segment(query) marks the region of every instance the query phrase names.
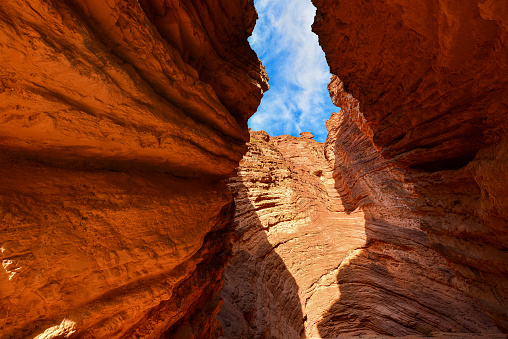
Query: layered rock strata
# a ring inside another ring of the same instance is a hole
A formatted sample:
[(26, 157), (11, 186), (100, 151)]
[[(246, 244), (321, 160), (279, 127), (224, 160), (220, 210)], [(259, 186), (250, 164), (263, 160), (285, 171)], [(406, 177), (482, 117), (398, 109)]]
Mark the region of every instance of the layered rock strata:
[[(414, 194), (412, 208), (418, 217), (418, 227), (427, 232), (431, 246), (447, 260), (456, 277), (454, 285), (475, 299), (488, 313), (499, 328), (508, 333), (508, 187), (507, 126), (506, 113), (508, 109), (508, 7), (505, 2), (476, 0), (466, 3), (455, 1), (432, 1), (378, 0), (370, 2), (314, 0), (317, 12), (313, 29), (317, 33), (332, 72), (338, 76), (330, 84), (331, 95), (336, 104), (344, 109), (362, 133), (370, 139), (383, 157), (401, 168), (405, 182), (412, 185)], [(331, 143), (339, 137), (331, 134)], [(344, 184), (354, 188), (354, 181)]]
[(224, 286), (221, 292), (224, 302), (219, 315), (224, 331), (224, 338), (294, 338), (318, 336), (317, 323), (320, 315), (338, 295), (335, 274), (342, 260), (352, 251), (365, 243), (362, 212), (348, 214), (344, 212), (323, 152), (323, 145), (313, 140), (311, 134), (299, 138), (290, 136), (270, 137), (264, 131), (252, 132), (248, 152), (241, 162), (237, 177), (230, 179), (229, 187), (234, 193), (236, 207), (233, 258), (224, 273)]
[(452, 286), (454, 275), (443, 258), (430, 248), (427, 236), (417, 225), (418, 217), (409, 205), (413, 201), (412, 186), (404, 183), (403, 171), (387, 163), (378, 153), (368, 138), (363, 135), (347, 115), (335, 114), (329, 122), (330, 134), (338, 137), (326, 143), (326, 158), (324, 146), (304, 134), (299, 138), (289, 136), (269, 137), (265, 132), (252, 132), (248, 152), (240, 164), (237, 177), (231, 179), (229, 185), (235, 195), (235, 234), (233, 244), (233, 259), (224, 272), (224, 287), (221, 294), (225, 300), (219, 315), (224, 331), (224, 338), (331, 338), (364, 335), (421, 335), (433, 332), (443, 332), (497, 334), (498, 330), (481, 308), (470, 298)]
[(482, 333), (484, 337), (496, 336), (500, 332), (481, 307), (471, 298), (455, 287), (456, 277), (440, 254), (431, 248), (427, 234), (421, 229), (421, 218), (416, 209), (417, 201), (414, 184), (406, 181), (405, 171), (391, 164), (382, 157), (369, 139), (352, 120), (347, 108), (345, 104), (340, 113), (334, 113), (327, 123), (329, 134), (325, 148), (326, 156), (334, 170), (338, 190), (349, 212), (359, 208), (365, 213), (366, 244), (343, 263), (337, 274), (340, 296), (323, 317), (318, 326), (322, 338), (363, 334), (379, 334), (397, 336), (416, 334), (429, 335), (435, 332), (460, 333)]
[(228, 230), (233, 216), (232, 198), (222, 180), (231, 174), (245, 151), (248, 138), (246, 120), (254, 111), (267, 85), (262, 66), (247, 42), (256, 18), (252, 1), (160, 1), (3, 1), (0, 6), (0, 253), (3, 269), (0, 273), (0, 338), (66, 337), (93, 338), (150, 338), (183, 336), (187, 338), (208, 338), (218, 335), (215, 317), (221, 302), (217, 294), (221, 284), (220, 277), (229, 252)]

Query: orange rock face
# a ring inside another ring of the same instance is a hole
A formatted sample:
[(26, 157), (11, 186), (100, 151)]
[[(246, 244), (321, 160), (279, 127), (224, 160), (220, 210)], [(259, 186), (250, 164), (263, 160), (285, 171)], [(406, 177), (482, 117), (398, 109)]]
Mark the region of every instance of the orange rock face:
[(234, 193), (236, 206), (233, 256), (224, 273), (224, 287), (221, 294), (225, 301), (219, 314), (224, 331), (224, 338), (326, 338), (347, 337), (364, 334), (379, 334), (400, 336), (430, 332), (447, 332), (497, 334), (498, 330), (478, 304), (453, 286), (454, 275), (443, 258), (430, 248), (427, 236), (418, 226), (418, 217), (407, 203), (415, 199), (412, 186), (403, 182), (404, 172), (383, 159), (370, 141), (345, 114), (335, 114), (328, 124), (329, 132), (338, 139), (329, 138), (325, 148), (304, 132), (300, 138), (288, 136), (270, 137), (264, 132), (252, 132), (248, 152), (240, 164), (237, 177), (231, 179), (229, 186)]
[[(431, 246), (445, 258), (456, 277), (452, 283), (477, 301), (504, 332), (508, 331), (508, 194), (507, 120), (508, 92), (508, 6), (503, 1), (471, 1), (466, 4), (458, 1), (431, 1), (379, 0), (366, 2), (314, 0), (318, 10), (313, 28), (318, 35), (332, 72), (338, 76), (333, 78), (329, 88), (335, 103), (343, 109), (361, 132), (372, 141), (379, 153), (393, 165), (398, 165), (403, 184), (412, 186), (412, 200), (400, 199), (399, 204), (414, 212), (417, 227), (427, 232)], [(356, 181), (345, 178), (345, 187), (355, 187)], [(330, 133), (329, 140), (340, 143), (340, 136)], [(380, 199), (387, 199), (388, 194), (381, 192)], [(354, 157), (356, 150), (352, 150), (346, 157)]]
[(429, 0), (415, 2), (406, 0), (378, 0), (359, 4), (355, 1), (345, 1), (313, 0), (318, 10), (313, 28), (318, 35), (332, 73), (339, 76), (347, 92), (352, 94), (360, 102), (360, 110), (373, 133), (373, 141), (385, 157), (396, 157), (398, 162), (413, 167), (435, 171), (462, 167), (474, 158), (480, 149), (499, 142), (506, 133), (505, 109), (508, 102), (508, 56), (507, 52), (508, 30), (508, 5), (501, 1), (470, 0), (467, 5), (459, 1), (450, 0), (437, 2)]
[(3, 268), (0, 274), (0, 338), (11, 338), (72, 336), (82, 338), (168, 337), (206, 338), (217, 336), (215, 315), (221, 302), (216, 293), (221, 285), (220, 277), (229, 252), (228, 229), (233, 216), (232, 199), (222, 179), (230, 176), (246, 149), (245, 142), (248, 138), (246, 120), (254, 111), (267, 85), (263, 68), (247, 41), (257, 16), (251, 1), (203, 1), (198, 4), (188, 1), (103, 1), (81, 0), (75, 1), (36, 1), (3, 1), (0, 5), (0, 254)]
[(235, 178), (229, 179), (247, 149), (247, 123), (268, 85), (263, 68), (247, 41), (257, 17), (251, 0), (137, 0), (11, 1), (0, 2), (0, 222), (0, 338), (216, 338), (223, 328), (223, 338), (330, 338), (360, 335), (424, 335), (440, 332), (495, 336), (508, 330), (508, 47), (508, 4), (493, 0), (454, 1), (408, 0), (337, 1), (313, 0), (318, 9), (314, 26), (334, 75), (329, 88), (333, 101), (343, 109), (328, 121), (329, 136), (325, 145), (312, 141), (312, 135), (270, 137), (264, 132), (252, 132), (248, 151)]

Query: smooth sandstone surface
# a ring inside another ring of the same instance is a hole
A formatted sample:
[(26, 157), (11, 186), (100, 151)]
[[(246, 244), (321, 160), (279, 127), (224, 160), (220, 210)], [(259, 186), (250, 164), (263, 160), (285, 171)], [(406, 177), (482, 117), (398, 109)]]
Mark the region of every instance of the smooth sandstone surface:
[(57, 337), (96, 338), (208, 338), (218, 335), (215, 316), (222, 301), (218, 296), (223, 268), (229, 256), (229, 229), (233, 215), (232, 197), (223, 180), (231, 174), (246, 150), (245, 143), (248, 139), (246, 120), (254, 112), (267, 85), (266, 73), (247, 41), (257, 17), (252, 1), (178, 1), (92, 0), (59, 1), (38, 0), (34, 1), (1, 1), (0, 10), (0, 188), (0, 338), (52, 338)]

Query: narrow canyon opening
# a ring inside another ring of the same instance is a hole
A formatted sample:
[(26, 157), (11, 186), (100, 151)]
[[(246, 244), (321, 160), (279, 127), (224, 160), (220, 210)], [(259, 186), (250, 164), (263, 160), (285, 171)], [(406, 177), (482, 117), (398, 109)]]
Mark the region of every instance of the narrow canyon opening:
[[(389, 151), (378, 146), (353, 93), (359, 91), (334, 75), (329, 85), (330, 95), (338, 108), (327, 122), (328, 135), (325, 143), (317, 143), (307, 130), (298, 137), (288, 135), (270, 136), (265, 131), (252, 131), (248, 151), (241, 162), (236, 176), (229, 183), (236, 205), (232, 261), (226, 266), (223, 288), (220, 293), (225, 302), (218, 316), (224, 331), (222, 338), (322, 338), (355, 337), (366, 335), (404, 336), (479, 337), (504, 337), (501, 323), (491, 319), (496, 307), (492, 308), (474, 298), (475, 294), (461, 282), (468, 279), (464, 274), (464, 259), (453, 262), (448, 248), (458, 245), (437, 240), (435, 236), (465, 238), (466, 234), (453, 231), (454, 226), (445, 231), (433, 231), (428, 223), (439, 224), (464, 212), (449, 210), (437, 216), (428, 208), (445, 196), (457, 206), (470, 204), (470, 200), (479, 200), (478, 183), (470, 180), (463, 181), (462, 188), (475, 193), (474, 197), (465, 198), (461, 189), (451, 188), (456, 176), (463, 177), (483, 143), (478, 116), (471, 119), (472, 126), (460, 127), (469, 140), (449, 154), (411, 155), (420, 152), (412, 140), (401, 155), (411, 160), (390, 159)], [(444, 175), (451, 183), (428, 183), (435, 172)], [(427, 143), (424, 148), (442, 148), (442, 138), (436, 130), (436, 140)], [(315, 20), (315, 31), (319, 34), (326, 16), (319, 12)], [(434, 119), (448, 121), (448, 117), (429, 117), (424, 129), (430, 128)], [(433, 185), (441, 194), (432, 195), (421, 189)], [(273, 118), (265, 125), (273, 131)], [(407, 134), (389, 142), (404, 141)], [(491, 259), (500, 258), (505, 255), (497, 252)], [(334, 66), (338, 73), (342, 73), (340, 63)], [(493, 275), (504, 276), (505, 268)], [(475, 223), (478, 219), (469, 217), (468, 223)], [(346, 46), (333, 47), (345, 52)], [(493, 246), (504, 252), (504, 246)], [(282, 23), (272, 17), (270, 22)], [(465, 222), (462, 215), (458, 224)]]
[[(443, 1), (372, 0), (312, 0), (317, 10), (312, 25), (332, 76), (326, 93), (337, 107), (326, 123), (326, 132), (308, 131), (316, 122), (323, 93), (312, 88), (288, 97), (300, 112), (296, 118), (275, 96), (265, 113), (280, 110), (299, 126), (277, 136), (248, 129), (248, 120), (257, 110), (269, 84), (265, 68), (248, 42), (258, 18), (253, 0), (131, 0), (21, 1), (8, 0), (0, 2), (0, 260), (0, 338), (195, 338), (318, 338), (381, 337), (506, 338), (508, 327), (508, 131), (508, 5), (501, 0)], [(298, 37), (297, 70), (278, 65), (293, 87), (321, 83), (324, 72), (311, 69), (306, 42), (288, 23), (301, 22), (299, 2), (287, 3), (286, 18), (273, 26)], [(269, 45), (268, 51), (279, 51), (282, 43)], [(260, 9), (269, 2), (260, 0)]]

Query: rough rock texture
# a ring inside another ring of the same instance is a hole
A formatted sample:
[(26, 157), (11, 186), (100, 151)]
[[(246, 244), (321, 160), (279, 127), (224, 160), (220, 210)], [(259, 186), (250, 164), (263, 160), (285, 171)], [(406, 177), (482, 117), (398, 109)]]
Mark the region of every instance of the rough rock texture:
[[(508, 5), (505, 1), (479, 0), (465, 2), (452, 0), (438, 1), (377, 0), (363, 2), (351, 1), (312, 0), (318, 9), (313, 28), (318, 35), (332, 72), (337, 75), (330, 84), (332, 99), (344, 109), (362, 133), (370, 139), (382, 156), (401, 168), (404, 182), (413, 186), (412, 208), (418, 217), (418, 227), (427, 231), (432, 247), (445, 257), (457, 277), (453, 284), (477, 300), (503, 332), (508, 332), (508, 142), (507, 134), (508, 82)], [(333, 141), (338, 136), (330, 135)]]
[(452, 286), (454, 276), (443, 259), (429, 247), (427, 235), (417, 227), (417, 217), (406, 203), (413, 200), (412, 187), (403, 182), (403, 172), (383, 159), (369, 140), (346, 115), (335, 114), (329, 122), (330, 134), (338, 137), (326, 144), (326, 159), (322, 144), (316, 142), (306, 133), (299, 138), (289, 136), (269, 137), (265, 132), (252, 132), (248, 152), (240, 164), (237, 177), (232, 179), (229, 185), (235, 195), (236, 212), (233, 256), (224, 273), (224, 288), (220, 292), (225, 300), (219, 315), (224, 331), (224, 338), (331, 338), (370, 334), (401, 335), (443, 332), (497, 334), (498, 330), (481, 308), (471, 299)]
[(0, 257), (4, 269), (0, 273), (0, 338), (11, 338), (72, 336), (82, 338), (105, 338), (212, 337), (217, 335), (215, 315), (221, 302), (217, 294), (221, 284), (220, 277), (229, 252), (228, 229), (233, 216), (232, 197), (221, 180), (231, 174), (245, 151), (248, 138), (246, 120), (254, 111), (267, 85), (262, 66), (246, 40), (257, 18), (252, 1), (192, 1), (80, 0), (72, 1), (33, 0), (29, 1), (1, 1), (0, 9)]
[(363, 214), (359, 212), (350, 214), (344, 212), (323, 152), (323, 145), (313, 140), (310, 132), (299, 138), (290, 136), (270, 137), (264, 131), (252, 132), (248, 152), (240, 164), (237, 177), (230, 179), (229, 187), (234, 193), (236, 206), (233, 257), (224, 274), (224, 286), (220, 293), (225, 301), (218, 316), (223, 326), (225, 338), (287, 338), (316, 337), (319, 317), (339, 295), (335, 277), (338, 266), (349, 253), (366, 242), (363, 227)]
[(414, 185), (405, 181), (405, 172), (387, 161), (382, 157), (369, 139), (352, 120), (346, 103), (340, 113), (334, 113), (327, 123), (329, 134), (326, 144), (326, 156), (334, 170), (337, 186), (345, 205), (350, 212), (360, 208), (365, 214), (366, 244), (352, 255), (341, 266), (337, 274), (340, 295), (320, 322), (319, 331), (322, 338), (332, 338), (338, 335), (352, 335), (367, 333), (399, 336), (420, 333), (424, 334), (435, 332), (482, 333), (486, 336), (499, 333), (496, 327), (478, 304), (454, 287), (455, 276), (443, 258), (431, 248), (426, 234), (420, 227), (420, 218), (415, 209), (416, 199)]

